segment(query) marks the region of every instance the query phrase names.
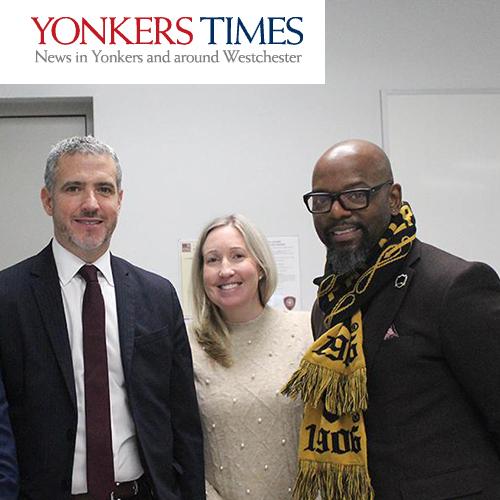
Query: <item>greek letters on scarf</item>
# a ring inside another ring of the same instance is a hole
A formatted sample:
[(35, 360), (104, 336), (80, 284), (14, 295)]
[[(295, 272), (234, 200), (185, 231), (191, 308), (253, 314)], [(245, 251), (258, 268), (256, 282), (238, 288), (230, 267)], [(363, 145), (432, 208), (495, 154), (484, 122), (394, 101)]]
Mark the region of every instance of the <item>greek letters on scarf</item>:
[(324, 500), (358, 500), (373, 499), (375, 494), (372, 488), (368, 471), (367, 456), (367, 442), (363, 414), (368, 406), (366, 366), (363, 350), (363, 330), (362, 309), (380, 289), (398, 273), (411, 249), (416, 233), (415, 219), (409, 205), (405, 202), (397, 215), (392, 217), (388, 228), (368, 258), (365, 270), (353, 276), (340, 277), (332, 273), (327, 262), (325, 274), (319, 281), (318, 298), (319, 306), (325, 315), (324, 322), (327, 331), (312, 344), (302, 359), (299, 367), (282, 390), (285, 395), (294, 398), (300, 396), (305, 404), (299, 444), (299, 467), (293, 494), (294, 500), (315, 500), (319, 491)]

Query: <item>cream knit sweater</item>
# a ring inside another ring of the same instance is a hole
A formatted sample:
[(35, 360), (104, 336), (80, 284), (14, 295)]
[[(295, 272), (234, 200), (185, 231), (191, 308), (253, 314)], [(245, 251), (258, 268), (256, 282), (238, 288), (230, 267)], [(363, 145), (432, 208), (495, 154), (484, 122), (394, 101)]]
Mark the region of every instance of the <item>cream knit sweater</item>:
[(247, 323), (230, 325), (232, 344), (233, 365), (229, 368), (222, 367), (208, 356), (190, 333), (196, 386), (204, 433), (207, 500), (290, 500), (296, 472), (298, 435), (302, 409), (302, 404), (284, 397), (278, 392), (297, 367), (303, 354), (312, 341), (309, 313), (299, 312), (279, 311), (266, 307), (259, 317)]

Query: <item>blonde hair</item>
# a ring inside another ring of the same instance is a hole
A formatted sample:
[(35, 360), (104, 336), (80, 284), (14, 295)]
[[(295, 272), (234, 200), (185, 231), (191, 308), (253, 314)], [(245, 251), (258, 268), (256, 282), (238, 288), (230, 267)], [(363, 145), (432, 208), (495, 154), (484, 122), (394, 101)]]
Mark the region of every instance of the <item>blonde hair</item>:
[(264, 307), (276, 289), (277, 281), (277, 272), (275, 262), (266, 239), (258, 229), (244, 216), (237, 214), (227, 216), (214, 219), (204, 228), (198, 240), (192, 265), (191, 280), (193, 315), (192, 328), (198, 341), (208, 355), (223, 366), (228, 367), (232, 364), (230, 349), (230, 341), (229, 330), (218, 307), (208, 299), (205, 289), (203, 275), (204, 263), (202, 250), (209, 233), (215, 229), (226, 226), (232, 226), (241, 234), (249, 252), (256, 262), (262, 273), (262, 277), (259, 281), (258, 286), (259, 300)]

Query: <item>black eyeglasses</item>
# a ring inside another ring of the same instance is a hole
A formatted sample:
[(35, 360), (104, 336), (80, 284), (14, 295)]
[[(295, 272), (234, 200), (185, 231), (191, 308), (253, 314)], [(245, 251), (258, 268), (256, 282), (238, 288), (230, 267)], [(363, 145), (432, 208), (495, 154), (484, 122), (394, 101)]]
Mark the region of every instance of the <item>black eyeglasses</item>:
[(346, 190), (338, 193), (320, 192), (310, 192), (302, 196), (309, 213), (316, 214), (328, 213), (331, 209), (334, 202), (338, 200), (343, 209), (351, 211), (363, 209), (369, 206), (370, 200), (370, 196), (378, 191), (385, 185), (390, 185), (394, 182), (390, 180), (370, 188), (361, 188)]

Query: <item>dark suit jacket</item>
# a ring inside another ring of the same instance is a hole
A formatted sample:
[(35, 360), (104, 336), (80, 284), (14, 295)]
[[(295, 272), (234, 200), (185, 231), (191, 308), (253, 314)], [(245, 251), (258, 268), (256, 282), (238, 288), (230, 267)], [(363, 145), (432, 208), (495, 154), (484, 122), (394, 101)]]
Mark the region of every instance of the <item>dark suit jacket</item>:
[[(368, 464), (376, 498), (382, 500), (500, 499), (500, 282), (495, 272), (484, 264), (467, 262), (429, 245), (416, 241), (400, 275), (407, 275), (406, 284), (399, 289), (391, 280), (363, 312), (364, 350), (367, 366), (369, 404), (365, 417), (368, 448)], [(313, 313), (313, 329), (318, 334), (322, 330), (322, 314), (316, 303)], [(391, 326), (398, 336), (384, 340), (386, 333)]]
[[(77, 419), (76, 400), (70, 348), (59, 282), (50, 244), (39, 254), (0, 273), (0, 360), (17, 448), (21, 482), (21, 498), (41, 500), (69, 500)], [(115, 286), (121, 353), (129, 405), (136, 428), (142, 464), (160, 500), (196, 500), (205, 498), (202, 443), (202, 436), (193, 381), (191, 356), (182, 314), (174, 289), (167, 280), (138, 268), (112, 255), (111, 262)]]
[(0, 499), (5, 500), (13, 500), (17, 499), (18, 491), (18, 472), (16, 456), (16, 451), (8, 412), (8, 408), (3, 383), (0, 378)]

